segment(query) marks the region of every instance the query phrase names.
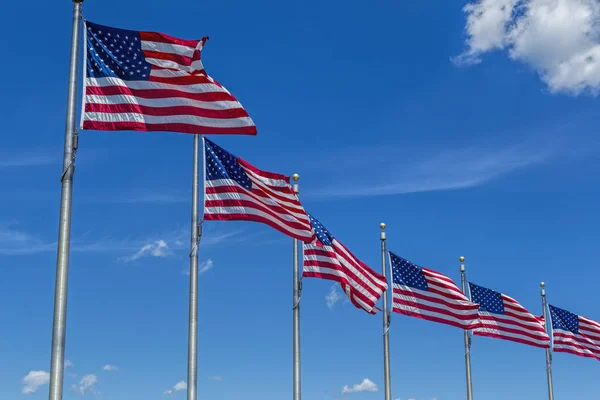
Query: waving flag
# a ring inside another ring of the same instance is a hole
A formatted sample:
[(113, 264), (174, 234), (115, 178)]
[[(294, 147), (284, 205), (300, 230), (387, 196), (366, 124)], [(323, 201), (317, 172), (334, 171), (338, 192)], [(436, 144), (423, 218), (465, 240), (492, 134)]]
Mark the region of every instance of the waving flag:
[(553, 340), (553, 350), (556, 352), (564, 352), (573, 354), (584, 357), (594, 358), (600, 361), (600, 323), (587, 318), (553, 306), (549, 305), (552, 324)]
[(170, 131), (197, 134), (235, 134), (256, 135), (256, 127), (240, 103), (222, 86), (206, 73), (202, 64), (200, 54), (206, 39), (198, 40), (183, 40), (159, 33), (134, 31), (104, 26), (85, 21), (85, 63), (83, 129), (103, 130)]
[(401, 314), (458, 327), (462, 329), (472, 329), (480, 325), (477, 309), (478, 305), (471, 302), (454, 283), (450, 278), (435, 271), (420, 267), (394, 254), (389, 252), (393, 278), (393, 311)]
[(388, 286), (385, 277), (373, 270), (358, 259), (343, 245), (317, 220), (313, 216), (309, 215), (310, 220), (316, 234), (316, 241), (312, 243), (304, 243), (303, 276), (336, 281), (340, 283), (343, 290), (354, 305), (374, 315), (378, 309), (374, 306)]
[(308, 216), (289, 183), (291, 178), (280, 174), (263, 171), (258, 169), (242, 159), (237, 157), (204, 137), (205, 175), (205, 191), (204, 220), (239, 220), (252, 221), (264, 223), (294, 238), (304, 241), (313, 241), (314, 235)]
[(504, 294), (470, 283), (469, 283), (472, 301), (479, 304), (479, 313), (482, 324), (481, 327), (473, 330), (473, 335), (493, 337), (538, 347), (545, 348), (550, 348), (550, 339), (544, 326), (543, 318), (534, 316), (514, 299)]

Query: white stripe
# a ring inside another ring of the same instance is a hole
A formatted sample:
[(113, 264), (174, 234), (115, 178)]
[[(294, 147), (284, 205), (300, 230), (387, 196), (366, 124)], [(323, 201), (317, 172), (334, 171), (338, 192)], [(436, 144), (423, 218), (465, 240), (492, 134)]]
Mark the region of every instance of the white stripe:
[(439, 295), (402, 285), (394, 284), (395, 288), (404, 290), (404, 291), (416, 293), (431, 299), (432, 300), (426, 300), (419, 297), (412, 296), (406, 293), (401, 293), (393, 292), (393, 298), (398, 298), (403, 300), (425, 305), (425, 306), (434, 307), (451, 313), (456, 316), (470, 316), (476, 320), (478, 317), (477, 309), (467, 310), (457, 310), (446, 305), (435, 302), (435, 299), (440, 299)]
[(119, 78), (113, 77), (103, 77), (99, 78), (86, 78), (87, 86), (107, 87), (112, 86), (118, 86), (127, 87), (132, 89), (147, 90), (155, 89), (158, 90), (174, 90), (187, 93), (209, 93), (224, 92), (224, 90), (218, 85), (210, 83), (204, 83), (188, 85), (178, 85), (158, 82), (144, 81), (136, 81), (134, 80), (126, 82)]
[(589, 328), (587, 329), (594, 330), (599, 334), (600, 334), (600, 323), (585, 317), (579, 316), (579, 322), (580, 326), (584, 325)]
[(491, 317), (495, 320), (508, 326), (510, 325), (516, 329), (524, 330), (526, 328), (522, 328), (514, 324), (519, 323), (528, 326), (532, 328), (536, 328), (540, 331), (546, 332), (542, 324), (536, 320), (537, 321), (526, 321), (513, 316), (507, 315), (501, 315), (480, 310), (479, 312), (483, 316)]
[(168, 60), (146, 57), (145, 61), (153, 65), (155, 65), (161, 68), (167, 68), (180, 70), (189, 72), (200, 71), (204, 70), (203, 64), (200, 60), (196, 60), (192, 62), (190, 66), (180, 64), (172, 60)]
[[(393, 286), (394, 288), (412, 292), (425, 296), (431, 299), (443, 300), (447, 303), (463, 306), (472, 306), (472, 309), (463, 311), (452, 308), (443, 304), (436, 303), (436, 307), (446, 309), (449, 311), (455, 312), (458, 314), (463, 314), (472, 313), (478, 316), (478, 310), (476, 305), (467, 300), (458, 300), (454, 299), (435, 293), (414, 288), (404, 285), (394, 283)], [(413, 301), (417, 302), (426, 301), (415, 297)], [(409, 296), (405, 294), (404, 296)]]
[[(304, 260), (317, 261), (315, 262), (324, 263), (328, 263), (336, 265), (340, 267), (341, 269), (341, 265), (338, 259), (333, 257), (329, 257), (320, 255), (308, 254), (304, 253)], [(304, 244), (304, 246), (305, 250), (306, 250), (310, 249), (311, 245)], [(322, 267), (325, 268), (327, 267)]]
[[(288, 203), (291, 204), (296, 203), (299, 207), (300, 203), (297, 196), (292, 192), (292, 188), (286, 181), (282, 180), (277, 181), (277, 180), (267, 178), (257, 174), (251, 170), (246, 168), (242, 166), (250, 179), (266, 191), (273, 195), (285, 198), (294, 203)], [(285, 193), (272, 189), (272, 187), (278, 188), (282, 188), (286, 187), (290, 188), (290, 193)], [(279, 182), (279, 185), (275, 184), (275, 183)]]
[(145, 50), (171, 54), (179, 55), (187, 57), (191, 59), (196, 49), (197, 48), (178, 44), (173, 44), (158, 42), (149, 41), (141, 40), (141, 49)]
[[(251, 171), (243, 167), (254, 186), (261, 190), (268, 197), (279, 204), (284, 204), (304, 214), (306, 212), (295, 195), (291, 193), (290, 194), (282, 193), (273, 190), (262, 182), (262, 179), (257, 178), (255, 174)], [(280, 197), (281, 197), (288, 200), (281, 200)], [(292, 189), (290, 186), (290, 192)]]
[(558, 345), (568, 345), (577, 344), (581, 346), (585, 347), (585, 349), (576, 349), (580, 352), (584, 351), (600, 356), (600, 347), (594, 345), (585, 340), (586, 339), (580, 336), (581, 335), (576, 335), (569, 331), (565, 331), (559, 329), (554, 332), (559, 332), (569, 337), (559, 337), (553, 336), (554, 340), (555, 348), (557, 344)]
[(553, 346), (553, 350), (556, 351), (562, 349), (567, 349), (572, 351), (578, 354), (579, 355), (589, 355), (594, 356), (594, 353), (587, 350), (583, 350), (579, 348), (570, 345), (564, 344), (558, 344), (555, 342)]
[(379, 280), (378, 278), (372, 275), (362, 272), (362, 267), (353, 264), (359, 264), (356, 260), (356, 258), (352, 256), (341, 246), (335, 246), (336, 241), (335, 238), (333, 243), (337, 253), (343, 253), (354, 262), (350, 263), (344, 256), (339, 256), (338, 258), (341, 264), (346, 268), (352, 272), (362, 281), (365, 286), (373, 287), (375, 291), (376, 290), (381, 290), (376, 288), (372, 282), (366, 276), (371, 276), (376, 282), (383, 286), (387, 288), (387, 283)]
[(429, 277), (425, 276), (428, 286), (434, 288), (439, 291), (449, 296), (451, 296), (455, 298), (457, 297), (464, 301), (469, 301), (467, 297), (462, 294), (461, 292), (457, 292), (453, 289), (449, 288), (445, 285), (441, 283), (437, 282), (433, 280)]
[(494, 334), (504, 336), (510, 338), (519, 339), (526, 342), (533, 343), (541, 345), (549, 345), (550, 343), (549, 339), (534, 339), (528, 336), (523, 335), (490, 328), (473, 328), (473, 334), (477, 336), (489, 336), (485, 334), (487, 333)]
[(229, 187), (233, 186), (243, 190), (244, 193), (229, 192), (219, 193), (207, 193), (207, 199), (218, 200), (224, 199), (235, 200), (250, 200), (268, 207), (272, 207), (274, 206), (283, 208), (283, 212), (274, 212), (280, 215), (289, 215), (296, 222), (310, 226), (310, 222), (307, 218), (305, 213), (292, 211), (282, 207), (283, 203), (279, 203), (270, 198), (266, 198), (244, 188), (232, 179), (219, 179), (217, 180), (208, 180), (205, 184), (207, 188)]
[[(227, 192), (218, 194), (210, 193), (206, 193), (206, 200), (208, 201), (212, 200), (216, 201), (231, 200), (243, 200), (248, 201), (254, 204), (258, 207), (266, 208), (270, 210), (272, 214), (271, 215), (275, 214), (281, 219), (288, 222), (292, 223), (303, 224), (303, 222), (298, 219), (295, 214), (286, 211), (284, 212), (279, 212), (272, 209), (270, 205), (266, 202), (250, 194), (245, 194), (233, 192)], [(249, 192), (244, 189), (241, 189), (247, 193)], [(245, 206), (248, 207), (254, 207), (252, 206)], [(235, 185), (238, 187), (240, 185)]]
[(402, 305), (395, 302), (393, 304), (393, 311), (396, 312), (400, 309), (412, 312), (421, 315), (426, 316), (435, 317), (442, 320), (453, 322), (465, 327), (477, 322), (477, 317), (472, 320), (467, 320), (467, 321), (440, 313), (432, 312), (418, 308), (418, 307)]
[(221, 215), (244, 214), (249, 214), (259, 216), (269, 221), (282, 228), (282, 230), (291, 234), (302, 237), (307, 239), (311, 239), (312, 233), (305, 230), (301, 230), (293, 228), (272, 217), (271, 215), (254, 208), (240, 207), (205, 207), (204, 215)]
[(90, 121), (113, 122), (133, 122), (147, 124), (157, 124), (180, 123), (209, 127), (228, 128), (236, 128), (250, 126), (254, 126), (252, 120), (248, 117), (225, 119), (208, 118), (189, 115), (152, 116), (138, 113), (115, 113), (93, 112), (86, 112), (85, 116), (85, 120)]
[(208, 102), (189, 99), (181, 97), (169, 97), (165, 98), (149, 99), (138, 97), (131, 95), (85, 95), (85, 104), (137, 104), (150, 107), (159, 108), (186, 106), (209, 110), (217, 110), (240, 109), (242, 108), (239, 102), (235, 101), (222, 101)]
[[(156, 77), (174, 78), (178, 77), (189, 76), (194, 76), (188, 72), (179, 70), (163, 69), (152, 69), (150, 75)], [(202, 75), (200, 76), (204, 76), (206, 75)]]

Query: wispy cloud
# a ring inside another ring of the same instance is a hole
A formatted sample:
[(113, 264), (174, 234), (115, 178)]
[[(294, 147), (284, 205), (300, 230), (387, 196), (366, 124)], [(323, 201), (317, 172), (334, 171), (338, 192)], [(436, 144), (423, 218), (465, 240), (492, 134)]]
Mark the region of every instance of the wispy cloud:
[(117, 371), (120, 369), (117, 366), (108, 364), (103, 367), (104, 372), (105, 371)]
[(225, 380), (220, 376), (212, 376), (207, 378), (210, 380), (217, 381), (220, 381), (218, 382)]
[[(398, 157), (391, 152), (398, 154), (398, 151), (389, 149), (365, 150), (362, 157), (350, 158), (341, 163), (344, 167), (343, 174), (349, 175), (348, 170), (356, 171), (350, 180), (340, 176), (336, 183), (327, 185), (308, 192), (305, 196), (321, 198), (359, 197), (393, 195), (434, 191), (462, 189), (478, 186), (516, 170), (541, 164), (550, 159), (556, 151), (549, 146), (536, 146), (526, 143), (521, 145), (501, 149), (475, 148), (442, 150), (430, 155)], [(372, 161), (374, 157), (388, 160), (378, 173), (372, 173)], [(401, 153), (406, 154), (411, 152), (405, 149)]]
[(48, 165), (59, 164), (63, 160), (59, 157), (51, 156), (41, 153), (26, 153), (16, 154), (0, 153), (0, 168), (30, 167), (44, 166)]
[(22, 380), (23, 386), (22, 393), (26, 394), (30, 394), (36, 392), (40, 386), (45, 385), (49, 383), (50, 376), (49, 372), (43, 371), (35, 371), (31, 370)]
[[(214, 263), (211, 258), (198, 265), (198, 274), (201, 275), (205, 273), (214, 267)], [(182, 274), (187, 276), (191, 275), (190, 274), (189, 268), (187, 268), (182, 270)]]
[[(101, 253), (116, 254), (121, 261), (134, 261), (145, 256), (163, 257), (175, 251), (181, 251), (189, 248), (189, 228), (184, 228), (171, 231), (167, 231), (147, 238), (130, 238), (118, 239), (107, 237), (93, 237), (93, 233), (71, 238), (71, 252)], [(47, 241), (42, 238), (31, 233), (20, 225), (14, 222), (6, 223), (0, 222), (0, 255), (26, 255), (49, 252), (56, 252), (56, 241)], [(211, 246), (226, 243), (242, 243), (247, 241), (252, 237), (244, 234), (244, 230), (239, 229), (225, 232), (214, 229), (204, 229), (205, 233), (202, 239), (201, 246)]]
[(338, 290), (338, 286), (339, 285), (335, 284), (331, 286), (330, 291), (325, 298), (326, 300), (327, 307), (331, 310), (333, 310), (335, 304), (343, 298), (342, 293)]
[(74, 364), (69, 360), (65, 360), (64, 364), (64, 368), (72, 367)]
[(95, 394), (94, 386), (98, 381), (96, 374), (89, 374), (84, 376), (83, 376), (79, 383), (72, 385), (72, 389), (78, 392), (82, 395), (84, 395), (88, 392)]
[(122, 257), (121, 259), (126, 262), (132, 262), (142, 258), (150, 256), (153, 257), (165, 258), (166, 257), (173, 254), (169, 247), (168, 243), (164, 240), (160, 239), (154, 241), (150, 243), (145, 244), (135, 253), (129, 256)]
[(347, 394), (361, 392), (378, 392), (378, 386), (373, 382), (366, 377), (361, 383), (352, 385), (352, 387), (345, 385), (342, 390), (342, 395)]
[(164, 395), (171, 395), (175, 392), (185, 390), (187, 389), (187, 385), (185, 381), (181, 381), (177, 383), (172, 387), (173, 388), (168, 389), (163, 392)]

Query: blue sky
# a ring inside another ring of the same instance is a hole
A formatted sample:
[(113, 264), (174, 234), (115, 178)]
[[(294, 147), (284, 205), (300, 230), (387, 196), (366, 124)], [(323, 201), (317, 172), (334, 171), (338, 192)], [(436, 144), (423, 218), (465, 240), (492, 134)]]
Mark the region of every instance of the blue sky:
[[(514, 297), (535, 314), (542, 313), (538, 282), (546, 280), (549, 303), (598, 320), (600, 313), (596, 293), (598, 277), (600, 176), (597, 95), (600, 83), (598, 8), (592, 0), (515, 0), (391, 2), (330, 1), (278, 2), (192, 2), (89, 0), (84, 5), (85, 16), (93, 22), (131, 29), (160, 31), (183, 38), (211, 37), (202, 54), (207, 71), (235, 94), (252, 116), (260, 133), (255, 137), (210, 137), (217, 143), (263, 169), (301, 176), (301, 197), (306, 208), (363, 261), (379, 269), (379, 222), (387, 222), (388, 248), (407, 259), (459, 279), (458, 256), (465, 255), (469, 279)], [(98, 396), (112, 400), (184, 399), (187, 355), (188, 269), (192, 137), (181, 133), (81, 132), (74, 188), (66, 360), (65, 400)], [(72, 2), (31, 1), (7, 3), (0, 38), (3, 61), (3, 133), (0, 137), (0, 238), (0, 399), (47, 399), (45, 372), (49, 371), (58, 214)], [(199, 346), (199, 399), (249, 399), (278, 400), (292, 396), (291, 240), (266, 226), (251, 223), (207, 222), (200, 249)], [(383, 397), (381, 316), (370, 316), (349, 304), (331, 282), (306, 279), (301, 310), (302, 388), (306, 400), (369, 400)], [(459, 400), (465, 398), (462, 331), (394, 314), (391, 327), (392, 389), (394, 400)], [(489, 400), (546, 398), (544, 351), (498, 339), (474, 337), (472, 357), (475, 397)], [(584, 400), (600, 397), (599, 362), (564, 354), (554, 354), (555, 397)]]

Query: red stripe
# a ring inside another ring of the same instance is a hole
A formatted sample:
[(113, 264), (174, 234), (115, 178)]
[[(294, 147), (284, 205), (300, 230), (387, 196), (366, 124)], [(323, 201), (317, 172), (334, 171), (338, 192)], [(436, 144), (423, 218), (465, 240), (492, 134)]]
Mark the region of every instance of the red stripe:
[[(542, 337), (533, 333), (526, 329), (516, 329), (505, 327), (500, 326), (487, 323), (487, 321), (501, 322), (495, 320), (492, 318), (488, 318), (485, 316), (480, 315), (480, 319), (482, 322), (482, 328), (493, 329), (501, 332), (505, 332), (510, 333), (523, 335), (537, 340), (549, 340), (549, 337)], [(489, 336), (486, 334), (482, 334), (482, 336)]]
[(190, 66), (193, 60), (189, 57), (177, 54), (173, 54), (160, 52), (147, 50), (143, 50), (144, 55), (148, 60), (148, 58), (157, 59), (168, 61), (172, 61), (178, 64), (185, 66)]
[(429, 306), (421, 303), (410, 301), (405, 300), (397, 297), (393, 297), (393, 304), (399, 304), (427, 311), (433, 312), (437, 314), (444, 315), (458, 319), (463, 320), (472, 320), (478, 318), (475, 312), (465, 315), (455, 314), (448, 310), (441, 308)]
[[(387, 286), (387, 280), (383, 276), (372, 269), (367, 265), (360, 260), (352, 253), (341, 243), (335, 239), (334, 239), (332, 244), (336, 253), (341, 255), (345, 259), (352, 262), (353, 266), (374, 285), (378, 287), (382, 291), (386, 290)], [(351, 258), (350, 261), (344, 254), (348, 254)], [(340, 251), (336, 248), (339, 246), (343, 251)]]
[(176, 44), (190, 47), (195, 48), (200, 41), (201, 40), (188, 40), (176, 38), (172, 36), (160, 33), (154, 32), (139, 32), (140, 38), (141, 40), (146, 41), (157, 42), (171, 44)]
[[(331, 263), (315, 260), (304, 260), (304, 265), (309, 266), (313, 266), (317, 267), (328, 268), (341, 272), (345, 277), (341, 277), (337, 275), (321, 273), (327, 275), (336, 276), (336, 281), (343, 282), (339, 279), (342, 279), (344, 283), (346, 283), (352, 287), (361, 287), (378, 299), (382, 294), (376, 291), (351, 271), (345, 267)], [(386, 290), (375, 283), (374, 287), (375, 286), (383, 292)], [(353, 285), (348, 278), (348, 277), (354, 281), (357, 285)], [(336, 259), (335, 255), (333, 256), (329, 255), (330, 258)]]
[[(555, 343), (563, 344), (571, 346), (597, 354), (600, 356), (600, 348), (593, 343), (589, 343), (579, 338), (575, 334), (569, 333), (571, 334), (566, 334), (559, 332), (555, 331), (553, 335)], [(575, 342), (566, 342), (561, 339), (570, 339)], [(589, 346), (594, 347), (590, 348)]]
[(285, 180), (289, 185), (290, 181), (290, 177), (285, 175), (266, 171), (261, 170), (255, 167), (246, 161), (238, 157), (237, 161), (245, 168), (257, 174), (269, 179), (280, 180)]
[(453, 321), (449, 321), (444, 319), (431, 316), (428, 316), (398, 308), (393, 308), (393, 312), (426, 320), (440, 323), (449, 325), (463, 329), (467, 330), (472, 329), (477, 327), (478, 325), (477, 323), (465, 324), (461, 324)]
[[(303, 214), (305, 214), (304, 209), (294, 193), (290, 185), (283, 178), (278, 180), (283, 181), (286, 186), (283, 191), (276, 191), (270, 190), (273, 186), (263, 181), (270, 178), (263, 176), (249, 176), (253, 172), (246, 171), (250, 180), (252, 181), (252, 191), (261, 194), (261, 196), (269, 199), (274, 200), (283, 205), (287, 208)], [(292, 196), (291, 198), (281, 194), (283, 193)]]
[(190, 134), (199, 134), (203, 135), (212, 134), (255, 135), (257, 134), (256, 126), (224, 128), (219, 128), (180, 123), (169, 123), (153, 124), (134, 122), (111, 122), (91, 121), (85, 120), (83, 124), (83, 128), (89, 130), (93, 130), (116, 131), (125, 130), (142, 131), (146, 132), (151, 131), (159, 131), (174, 132)]
[(308, 230), (307, 226), (297, 221), (289, 221), (283, 218), (282, 215), (289, 215), (287, 212), (280, 213), (275, 210), (273, 206), (268, 206), (254, 201), (238, 199), (230, 199), (212, 200), (206, 199), (205, 204), (205, 208), (216, 207), (222, 207), (226, 208), (233, 207), (240, 207), (246, 209), (254, 209), (262, 211), (290, 228), (300, 230)]
[(173, 89), (130, 89), (132, 88), (117, 85), (113, 86), (106, 86), (102, 87), (98, 86), (92, 86), (88, 85), (86, 88), (86, 95), (102, 95), (106, 96), (123, 94), (142, 98), (153, 99), (167, 98), (171, 97), (178, 98), (183, 98), (207, 102), (224, 101), (237, 101), (233, 96), (225, 92), (190, 93)]
[(304, 241), (308, 240), (312, 240), (312, 238), (308, 239), (307, 240), (308, 236), (304, 236), (298, 235), (291, 231), (286, 230), (279, 226), (275, 224), (271, 221), (263, 217), (252, 214), (246, 214), (242, 213), (236, 214), (206, 214), (205, 212), (204, 217), (205, 220), (213, 220), (230, 221), (234, 220), (245, 221), (258, 222), (263, 223), (270, 226), (275, 229), (293, 238)]
[(501, 334), (487, 333), (482, 333), (479, 331), (475, 330), (474, 329), (473, 334), (477, 336), (484, 336), (502, 339), (519, 343), (533, 346), (541, 348), (550, 348), (550, 347), (549, 343), (545, 345), (521, 339), (511, 337), (502, 335)]
[[(236, 193), (243, 194), (255, 199), (255, 201), (259, 202), (272, 209), (275, 210), (280, 214), (290, 215), (299, 221), (303, 220), (298, 216), (294, 215), (294, 213), (301, 214), (306, 214), (302, 211), (284, 204), (273, 205), (265, 203), (265, 198), (269, 198), (262, 191), (258, 190), (253, 186), (251, 192), (241, 187), (232, 185), (211, 187), (207, 185), (205, 190), (206, 194), (213, 194), (217, 195), (225, 193)], [(310, 226), (307, 215), (305, 219), (307, 226)]]
[(594, 355), (589, 353), (585, 353), (583, 354), (570, 349), (558, 348), (553, 348), (553, 352), (558, 352), (567, 353), (579, 356), (581, 357), (592, 358), (599, 360), (600, 360), (600, 357), (598, 357)]
[(439, 304), (461, 311), (472, 311), (476, 313), (478, 309), (478, 305), (474, 304), (463, 305), (458, 303), (452, 299), (445, 300), (427, 296), (424, 294), (418, 292), (414, 292), (399, 288), (395, 287), (393, 289), (393, 293), (401, 294), (405, 296), (414, 297), (419, 299), (433, 302)]
[(136, 113), (151, 116), (163, 116), (186, 115), (218, 119), (230, 119), (248, 117), (248, 113), (242, 108), (215, 110), (189, 106), (154, 107), (137, 104), (124, 103), (122, 104), (107, 104), (85, 103), (85, 112), (120, 113)]
[(170, 77), (166, 77), (150, 75), (149, 81), (153, 82), (184, 86), (184, 85), (207, 84), (213, 84), (215, 83), (204, 74), (199, 74), (197, 75), (178, 76)]

